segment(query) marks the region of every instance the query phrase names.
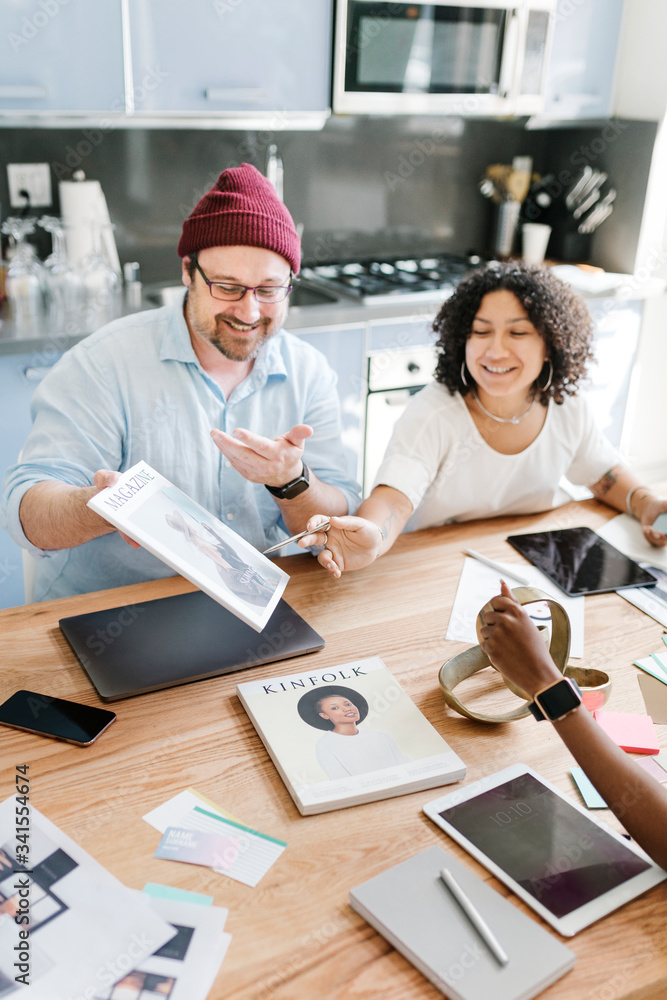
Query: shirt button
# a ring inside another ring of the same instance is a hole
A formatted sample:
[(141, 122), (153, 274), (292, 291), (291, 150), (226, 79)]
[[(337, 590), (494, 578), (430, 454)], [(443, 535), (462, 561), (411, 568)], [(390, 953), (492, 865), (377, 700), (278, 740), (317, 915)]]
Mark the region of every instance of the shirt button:
[(231, 468), (231, 462), (228, 460), (226, 460), (225, 463), (225, 467), (229, 468), (230, 466)]
[(230, 512), (229, 511), (226, 515), (226, 519), (229, 521), (233, 520), (234, 515)]

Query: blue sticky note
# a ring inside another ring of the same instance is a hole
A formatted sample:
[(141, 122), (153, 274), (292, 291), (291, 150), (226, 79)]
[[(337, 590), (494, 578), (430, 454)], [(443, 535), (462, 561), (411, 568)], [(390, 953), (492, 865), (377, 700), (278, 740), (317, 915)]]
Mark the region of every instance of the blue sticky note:
[(607, 804), (586, 775), (581, 767), (575, 767), (570, 769), (571, 774), (585, 803), (588, 808), (608, 808)]
[(169, 899), (181, 902), (191, 903), (203, 905), (212, 905), (213, 901), (213, 897), (185, 890), (180, 888), (148, 882), (142, 891), (155, 898)]

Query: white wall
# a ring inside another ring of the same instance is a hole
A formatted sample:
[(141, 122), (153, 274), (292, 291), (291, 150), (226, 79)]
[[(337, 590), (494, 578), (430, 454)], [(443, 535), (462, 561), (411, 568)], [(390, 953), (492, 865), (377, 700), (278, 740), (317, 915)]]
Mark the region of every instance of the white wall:
[(667, 372), (667, 293), (657, 297), (647, 299), (644, 304), (642, 327), (628, 402), (628, 408), (622, 444), (622, 449), (628, 462), (641, 478), (648, 483), (667, 480), (667, 394), (665, 383)]

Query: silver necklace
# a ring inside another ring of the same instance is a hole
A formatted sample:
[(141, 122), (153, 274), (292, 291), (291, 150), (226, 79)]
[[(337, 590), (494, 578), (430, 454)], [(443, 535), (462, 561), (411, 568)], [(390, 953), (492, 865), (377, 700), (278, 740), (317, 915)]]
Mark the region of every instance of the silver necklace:
[(529, 407), (524, 413), (507, 418), (496, 416), (485, 408), (479, 399), (475, 389), (472, 389), (472, 394), (475, 401), (484, 414), (488, 416), (491, 419), (499, 423), (518, 425), (532, 410), (536, 401), (536, 397), (534, 397)]

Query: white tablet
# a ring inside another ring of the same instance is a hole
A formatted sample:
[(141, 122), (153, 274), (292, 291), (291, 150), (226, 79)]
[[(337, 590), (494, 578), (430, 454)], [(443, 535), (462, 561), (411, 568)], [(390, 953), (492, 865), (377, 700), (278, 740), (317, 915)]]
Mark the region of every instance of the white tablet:
[(654, 864), (640, 849), (597, 819), (524, 764), (516, 764), (424, 805), (424, 811), (429, 817), (562, 935), (571, 936), (666, 878), (667, 872)]

